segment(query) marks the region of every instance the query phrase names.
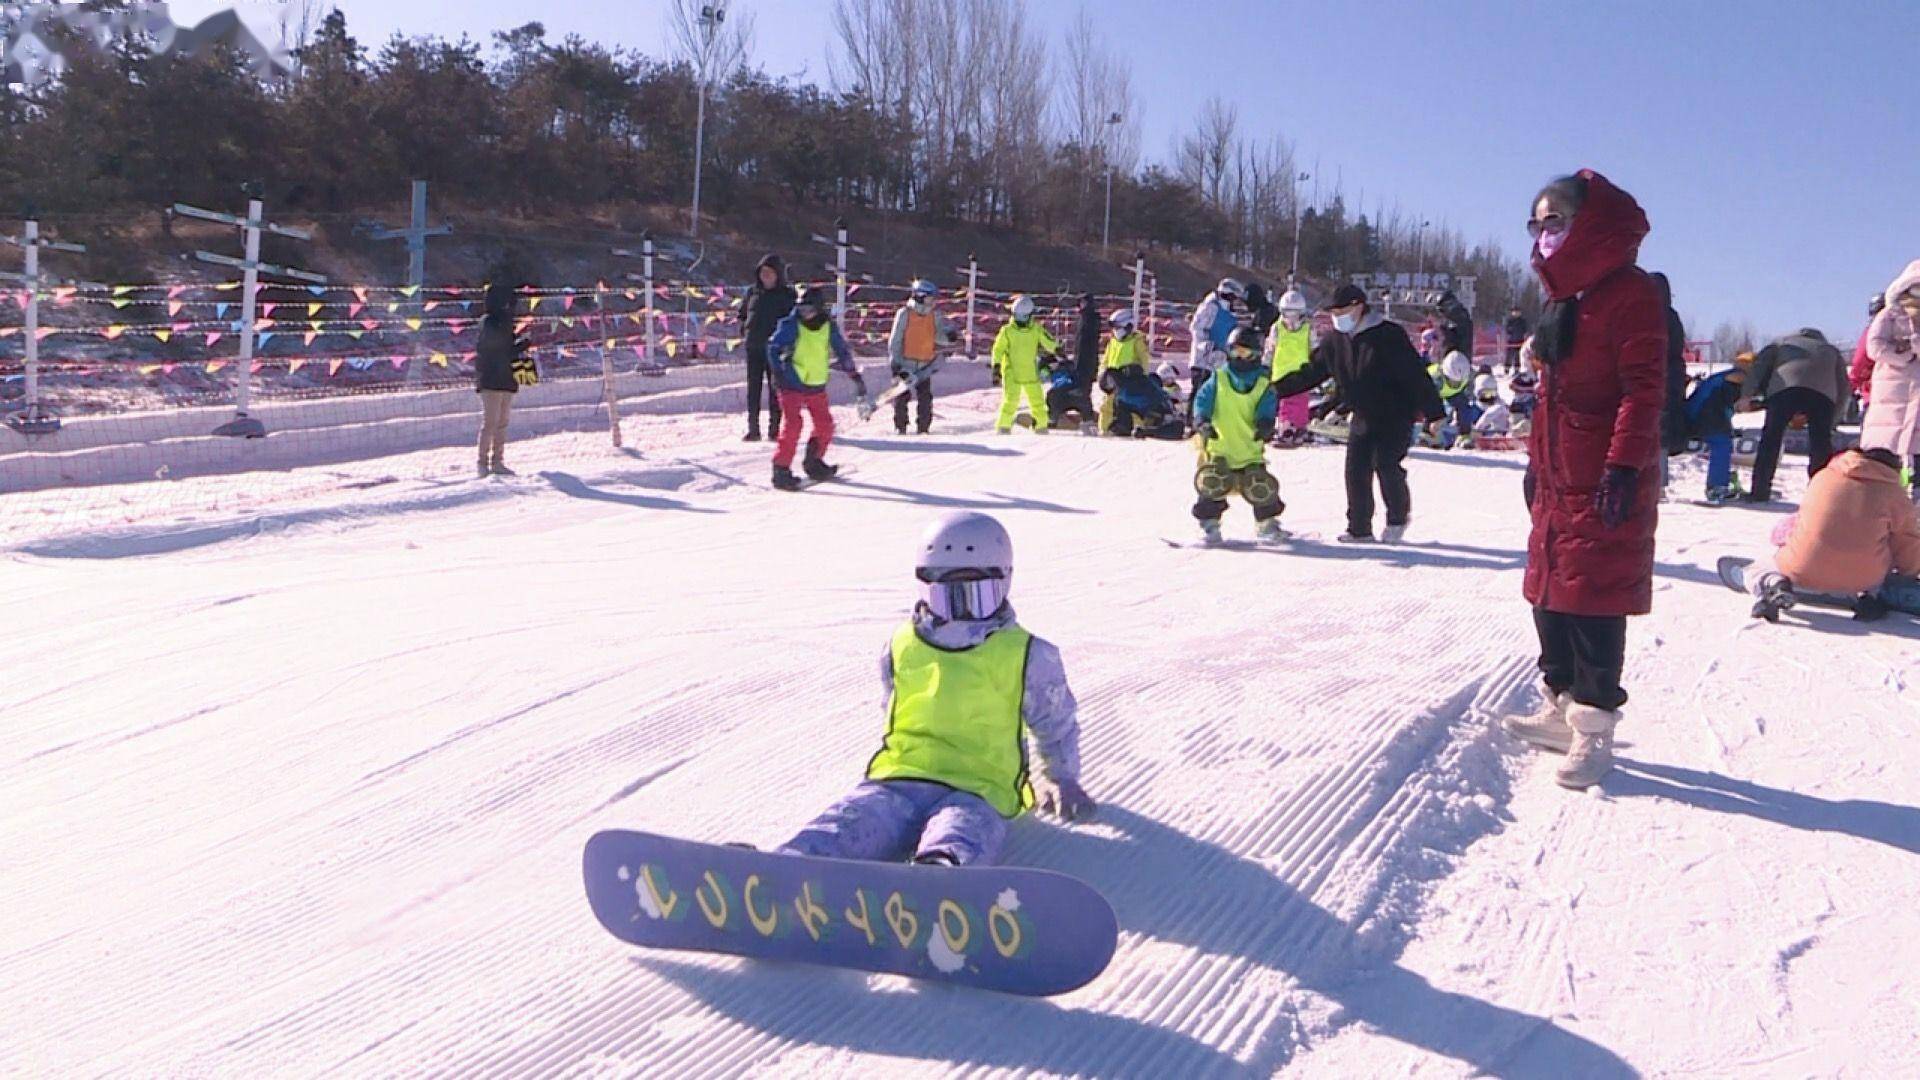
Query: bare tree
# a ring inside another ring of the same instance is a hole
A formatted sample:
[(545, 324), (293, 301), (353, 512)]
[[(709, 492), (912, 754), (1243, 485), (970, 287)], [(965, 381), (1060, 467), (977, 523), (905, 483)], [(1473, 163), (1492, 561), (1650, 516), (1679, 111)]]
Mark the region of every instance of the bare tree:
[[(710, 86), (724, 83), (751, 57), (755, 20), (752, 14), (729, 10), (724, 0), (669, 0), (667, 14), (670, 45), (674, 58), (685, 62)], [(702, 26), (703, 11), (712, 10), (722, 17), (710, 38)]]
[[(1065, 76), (1055, 105), (1056, 115), (1055, 129), (1060, 139), (1088, 150), (1099, 148), (1103, 158), (1125, 174), (1132, 172), (1139, 158), (1141, 119), (1133, 95), (1130, 70), (1102, 43), (1091, 17), (1083, 5), (1065, 40), (1066, 57)], [(1120, 119), (1117, 124), (1109, 122), (1116, 114)]]
[(1215, 94), (1204, 105), (1193, 132), (1179, 141), (1176, 152), (1177, 173), (1197, 188), (1214, 207), (1222, 207), (1225, 184), (1239, 145), (1237, 108)]

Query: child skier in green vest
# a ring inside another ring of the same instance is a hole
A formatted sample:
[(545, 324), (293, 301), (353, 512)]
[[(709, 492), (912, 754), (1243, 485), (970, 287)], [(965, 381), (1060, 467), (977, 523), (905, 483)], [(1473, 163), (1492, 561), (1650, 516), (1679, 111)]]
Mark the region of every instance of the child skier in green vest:
[(767, 346), (768, 361), (777, 385), (782, 424), (773, 459), (772, 485), (783, 491), (797, 490), (803, 485), (791, 470), (805, 418), (811, 417), (813, 430), (807, 444), (804, 468), (809, 480), (830, 480), (839, 470), (824, 460), (835, 430), (827, 390), (831, 370), (839, 370), (850, 378), (862, 400), (867, 396), (866, 387), (841, 330), (833, 320), (829, 301), (823, 289), (811, 286), (801, 293), (796, 309), (779, 322)]
[(1259, 336), (1249, 328), (1241, 328), (1230, 333), (1226, 349), (1228, 361), (1222, 375), (1202, 384), (1195, 400), (1195, 418), (1203, 455), (1194, 481), (1199, 497), (1192, 510), (1208, 543), (1221, 542), (1221, 519), (1228, 507), (1227, 496), (1237, 491), (1251, 506), (1261, 542), (1276, 543), (1287, 537), (1278, 520), (1284, 509), (1276, 481), (1265, 465), (1265, 445), (1273, 436), (1278, 407), (1268, 366), (1262, 363)]
[[(1077, 709), (1057, 648), (1019, 626), (1007, 597), (1012, 570), (1011, 540), (998, 520), (978, 512), (956, 512), (938, 519), (922, 537), (916, 570), (922, 596), (908, 620), (896, 630), (880, 667), (888, 712), (885, 739), (867, 765), (866, 778), (779, 850), (811, 856), (961, 865), (996, 861), (1009, 821), (1033, 806), (1070, 821), (1096, 809), (1080, 786)], [(1029, 744), (1038, 754), (1039, 770), (1029, 775)]]
[(1035, 304), (1028, 296), (1016, 296), (1011, 305), (1012, 319), (1000, 329), (992, 349), (992, 363), (1001, 380), (1003, 400), (996, 422), (996, 430), (1002, 434), (1009, 433), (1014, 423), (1021, 395), (1025, 396), (1036, 434), (1043, 434), (1049, 429), (1050, 418), (1045, 400), (1040, 353), (1045, 352), (1050, 360), (1058, 356), (1059, 346), (1047, 330), (1034, 319)]

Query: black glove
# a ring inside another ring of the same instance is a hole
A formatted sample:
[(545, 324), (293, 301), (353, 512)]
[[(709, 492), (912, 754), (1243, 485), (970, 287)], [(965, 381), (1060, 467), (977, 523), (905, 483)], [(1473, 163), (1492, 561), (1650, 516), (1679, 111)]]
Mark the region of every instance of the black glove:
[(1255, 431), (1255, 436), (1258, 441), (1264, 443), (1269, 442), (1274, 438), (1276, 426), (1274, 422), (1267, 421), (1257, 424)]
[(862, 375), (857, 372), (850, 372), (849, 376), (853, 383), (858, 394), (863, 398), (869, 395)]
[(891, 366), (891, 372), (894, 379), (901, 382), (905, 382), (911, 380), (911, 375), (902, 364), (895, 364)]
[(1530, 512), (1533, 508), (1536, 500), (1537, 480), (1534, 468), (1529, 464), (1525, 471), (1523, 478), (1523, 493), (1525, 505)]
[(1195, 429), (1195, 433), (1204, 439), (1211, 441), (1218, 438), (1218, 433), (1214, 426), (1209, 422), (1202, 422)]
[(1099, 380), (1099, 386), (1104, 393), (1113, 394), (1117, 389), (1117, 378), (1113, 370), (1109, 368), (1102, 371)]
[(1607, 528), (1618, 528), (1628, 520), (1632, 509), (1639, 479), (1638, 470), (1626, 466), (1609, 465), (1593, 495), (1593, 505)]
[(991, 385), (999, 388), (1002, 384), (1002, 373), (996, 365), (991, 372)]

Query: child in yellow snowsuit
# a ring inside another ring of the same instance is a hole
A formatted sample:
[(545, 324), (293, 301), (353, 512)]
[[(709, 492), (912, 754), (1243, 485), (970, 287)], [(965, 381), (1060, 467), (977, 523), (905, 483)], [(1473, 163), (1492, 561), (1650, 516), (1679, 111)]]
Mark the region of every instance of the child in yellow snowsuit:
[(1034, 320), (1035, 304), (1029, 297), (1019, 296), (1011, 304), (1012, 318), (997, 334), (992, 351), (992, 364), (1001, 381), (1003, 398), (996, 422), (996, 430), (1003, 435), (1010, 432), (1019, 408), (1019, 399), (1024, 394), (1036, 433), (1044, 434), (1049, 428), (1050, 419), (1046, 404), (1040, 355), (1043, 351), (1050, 361), (1058, 356), (1059, 346), (1046, 329)]

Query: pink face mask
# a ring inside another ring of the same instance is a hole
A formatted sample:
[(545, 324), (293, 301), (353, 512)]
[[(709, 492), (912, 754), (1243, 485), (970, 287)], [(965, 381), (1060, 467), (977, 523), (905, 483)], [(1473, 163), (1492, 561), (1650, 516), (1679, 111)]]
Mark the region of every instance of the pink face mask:
[(1563, 246), (1567, 233), (1566, 231), (1557, 232), (1543, 231), (1539, 236), (1537, 242), (1537, 250), (1543, 259), (1549, 259)]

